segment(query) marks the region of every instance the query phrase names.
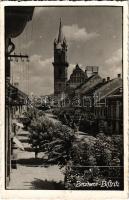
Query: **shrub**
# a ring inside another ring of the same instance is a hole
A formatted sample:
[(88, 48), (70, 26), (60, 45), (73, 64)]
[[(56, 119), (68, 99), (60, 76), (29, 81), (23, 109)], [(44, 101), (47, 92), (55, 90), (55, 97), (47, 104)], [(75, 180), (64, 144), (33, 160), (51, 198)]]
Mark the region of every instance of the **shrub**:
[[(92, 182), (96, 182), (97, 183), (102, 180), (106, 180), (119, 181), (121, 185), (120, 184), (120, 188), (122, 188), (122, 172), (120, 155), (122, 155), (122, 150), (117, 148), (119, 147), (118, 141), (119, 141), (121, 145), (122, 139), (122, 137), (114, 137), (116, 136), (110, 137), (102, 133), (99, 133), (96, 138), (96, 140), (94, 137), (86, 136), (85, 139), (78, 142), (74, 142), (72, 150), (73, 150), (72, 158), (72, 162), (73, 164), (70, 170), (67, 170), (66, 174), (65, 183), (66, 188), (71, 189), (77, 189), (76, 184), (78, 180), (84, 183), (84, 182), (88, 181), (92, 183)], [(81, 187), (83, 188), (78, 188), (81, 189), (87, 188), (85, 187)], [(90, 137), (90, 140), (87, 139)]]
[(52, 140), (53, 134), (53, 126), (54, 126), (52, 122), (44, 116), (40, 116), (37, 120), (37, 118), (34, 118), (31, 122), (31, 124), (29, 130), (30, 134), (29, 137), (31, 146), (35, 153), (35, 157), (37, 157), (39, 152), (44, 151), (46, 151), (46, 144), (50, 142)]

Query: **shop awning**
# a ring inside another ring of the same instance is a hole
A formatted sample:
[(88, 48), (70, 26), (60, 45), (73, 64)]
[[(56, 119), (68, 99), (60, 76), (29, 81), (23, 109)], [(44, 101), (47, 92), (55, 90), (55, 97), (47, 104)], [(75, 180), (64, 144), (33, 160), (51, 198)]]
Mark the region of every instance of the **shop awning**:
[(22, 150), (24, 150), (24, 147), (22, 143), (15, 137), (13, 137), (13, 140), (14, 142), (17, 146), (19, 148)]
[(16, 122), (16, 125), (22, 128), (23, 128), (23, 124), (18, 122)]

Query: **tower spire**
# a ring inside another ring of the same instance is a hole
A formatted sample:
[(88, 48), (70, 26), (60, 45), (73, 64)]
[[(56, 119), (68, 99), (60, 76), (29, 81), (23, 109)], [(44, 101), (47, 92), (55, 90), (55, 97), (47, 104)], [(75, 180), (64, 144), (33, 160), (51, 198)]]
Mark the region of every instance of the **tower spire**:
[(62, 26), (62, 22), (60, 17), (60, 22), (59, 29), (58, 38), (57, 42), (60, 43), (63, 41), (63, 37)]

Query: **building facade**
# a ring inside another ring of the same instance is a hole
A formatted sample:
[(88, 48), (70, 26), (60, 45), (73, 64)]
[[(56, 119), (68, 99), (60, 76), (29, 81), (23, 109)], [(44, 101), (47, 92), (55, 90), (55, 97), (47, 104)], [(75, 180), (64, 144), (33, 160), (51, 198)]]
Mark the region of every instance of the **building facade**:
[(12, 98), (10, 96), (10, 91), (12, 91), (15, 93), (16, 93), (16, 89), (10, 85), (10, 75), (11, 77), (10, 70), (11, 66), (9, 57), (12, 52), (14, 52), (15, 48), (15, 44), (12, 42), (12, 38), (15, 38), (19, 36), (23, 31), (28, 21), (31, 21), (32, 19), (34, 8), (35, 7), (26, 7), (25, 5), (24, 10), (22, 7), (12, 6), (7, 6), (5, 9), (5, 83), (6, 87), (5, 96), (6, 103), (5, 114), (5, 120), (6, 128), (5, 132), (6, 144), (6, 150), (5, 148), (6, 154), (5, 153), (6, 162), (6, 168), (5, 172), (6, 180), (6, 188), (8, 185), (10, 180), (11, 164), (11, 131), (12, 120), (11, 118), (13, 110), (14, 112), (14, 108), (12, 110), (12, 107), (15, 107), (16, 108), (17, 106), (15, 101), (12, 102)]
[(74, 89), (81, 84), (82, 84), (86, 81), (88, 77), (87, 76), (87, 71), (84, 72), (79, 66), (78, 64), (77, 64), (74, 69), (71, 75), (70, 74), (70, 78), (67, 83), (67, 87), (71, 89)]

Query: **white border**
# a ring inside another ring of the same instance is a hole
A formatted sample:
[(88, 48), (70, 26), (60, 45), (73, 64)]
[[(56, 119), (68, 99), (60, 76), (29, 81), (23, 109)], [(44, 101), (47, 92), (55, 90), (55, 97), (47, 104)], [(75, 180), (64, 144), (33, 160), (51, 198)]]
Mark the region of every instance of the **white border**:
[[(79, 2), (79, 1), (75, 2), (63, 1), (64, 2), (56, 1), (50, 1), (52, 2), (44, 1), (45, 2), (39, 1), (27, 1), (22, 2), (8, 1), (6, 2), (1, 2), (0, 5), (0, 133), (2, 133), (0, 136), (1, 143), (0, 144), (0, 152), (2, 164), (0, 164), (1, 169), (0, 172), (0, 198), (3, 199), (46, 199), (50, 200), (51, 199), (73, 199), (77, 200), (80, 198), (81, 200), (85, 199), (128, 199), (128, 81), (127, 83), (128, 65), (128, 1), (121, 2), (111, 1), (100, 1), (102, 2), (94, 1), (85, 2), (83, 1)], [(5, 152), (5, 142), (4, 140), (5, 136), (4, 129), (5, 131), (4, 118), (5, 114), (4, 113), (5, 104), (4, 97), (5, 92), (4, 67), (4, 50), (3, 52), (4, 46), (4, 6), (9, 6), (14, 6), (96, 6), (94, 5), (101, 6), (123, 6), (123, 36), (124, 40), (123, 45), (123, 75), (124, 81), (123, 79), (124, 87), (124, 167), (125, 171), (124, 176), (124, 184), (125, 186), (124, 191), (93, 191), (95, 190), (89, 191), (74, 191), (42, 190), (4, 190), (5, 184), (5, 156), (4, 158)]]

